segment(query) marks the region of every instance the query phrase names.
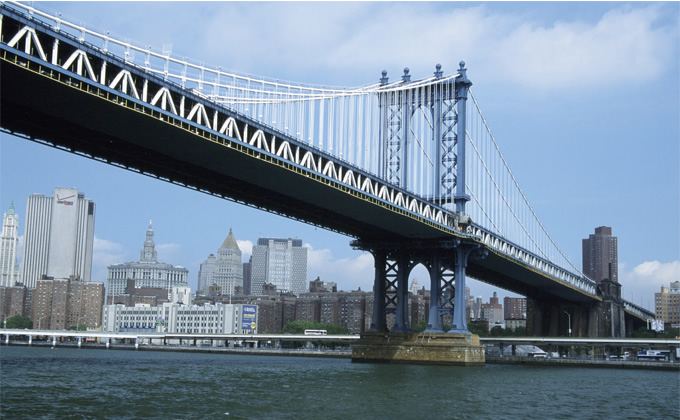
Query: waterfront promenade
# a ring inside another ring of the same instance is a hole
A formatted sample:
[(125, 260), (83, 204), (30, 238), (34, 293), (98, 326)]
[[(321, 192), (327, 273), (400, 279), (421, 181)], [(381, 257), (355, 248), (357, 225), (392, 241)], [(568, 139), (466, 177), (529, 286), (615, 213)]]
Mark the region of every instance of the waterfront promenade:
[[(101, 332), (30, 330), (3, 330), (0, 334), (3, 345), (20, 346), (85, 348), (175, 352), (183, 352), (269, 356), (284, 356), (322, 358), (351, 358), (351, 343), (360, 336), (332, 336), (276, 335), (268, 334), (241, 336), (235, 335), (227, 336), (178, 334), (140, 334)], [(606, 339), (513, 337), (509, 338), (480, 338), (488, 350), (502, 343), (507, 346), (526, 344), (539, 345), (550, 351), (547, 357), (541, 358), (516, 355), (499, 357), (487, 351), (485, 363), (519, 365), (640, 369), (680, 371), (680, 362), (675, 356), (666, 361), (649, 361), (637, 360), (632, 356), (624, 360), (610, 357), (608, 351), (613, 347), (657, 348), (661, 347), (675, 349), (680, 340), (626, 339)], [(571, 352), (569, 357), (552, 357), (552, 350), (577, 347), (591, 349), (583, 355)], [(304, 342), (303, 348), (286, 348), (285, 342)]]

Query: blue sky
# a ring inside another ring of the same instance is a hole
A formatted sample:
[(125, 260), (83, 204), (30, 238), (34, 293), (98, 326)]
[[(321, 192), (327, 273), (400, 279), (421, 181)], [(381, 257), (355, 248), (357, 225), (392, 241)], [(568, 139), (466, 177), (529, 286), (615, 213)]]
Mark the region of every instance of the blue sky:
[[(569, 2), (412, 3), (404, 2), (297, 3), (163, 2), (34, 2), (34, 6), (62, 12), (63, 16), (157, 50), (171, 43), (173, 55), (242, 72), (301, 82), (341, 86), (358, 86), (376, 82), (384, 68), (394, 80), (408, 66), (414, 78), (427, 77), (440, 62), (446, 74), (453, 73), (461, 60), (466, 61), (473, 92), (516, 178), (552, 237), (576, 265), (581, 266), (581, 241), (601, 225), (611, 226), (619, 242), (619, 275), (625, 298), (652, 309), (654, 291), (680, 278), (680, 3)], [(76, 187), (96, 202), (94, 281), (105, 281), (107, 264), (138, 260), (149, 220), (153, 220), (159, 260), (189, 268), (190, 284), (196, 286), (199, 264), (211, 253), (216, 253), (231, 227), (247, 260), (253, 242), (260, 236), (300, 238), (310, 247), (308, 277), (337, 282), (341, 290), (372, 289), (373, 257), (350, 249), (350, 238), (295, 222), (2, 134), (0, 140), (0, 206), (4, 213), (13, 199), (23, 233), (26, 197), (33, 193), (51, 194), (55, 186)], [(473, 281), (470, 291), (487, 299), (494, 290), (504, 297), (508, 292)], [(416, 269), (412, 276), (429, 288), (429, 280), (423, 269)]]

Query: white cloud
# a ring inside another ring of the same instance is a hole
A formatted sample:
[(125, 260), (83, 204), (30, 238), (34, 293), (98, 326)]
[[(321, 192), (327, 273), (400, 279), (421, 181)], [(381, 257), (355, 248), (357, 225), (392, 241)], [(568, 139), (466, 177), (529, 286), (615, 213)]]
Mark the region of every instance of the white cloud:
[(373, 257), (367, 253), (363, 253), (351, 258), (336, 258), (333, 254), (331, 250), (326, 248), (317, 250), (313, 248), (310, 244), (303, 245), (308, 248), (308, 259), (307, 270), (308, 280), (312, 280), (318, 277), (324, 281), (336, 282), (339, 290), (344, 290), (348, 291), (360, 288), (364, 291), (369, 291), (373, 289), (374, 265)]
[(124, 246), (118, 243), (104, 239), (99, 238), (95, 235), (93, 247), (92, 276), (92, 281), (99, 282), (106, 282), (107, 272), (107, 267), (113, 264), (121, 263), (125, 262), (128, 257), (126, 252)]
[(248, 261), (249, 258), (252, 254), (253, 242), (249, 240), (237, 240), (237, 244), (242, 253), (243, 262), (244, 261)]
[(620, 265), (619, 281), (622, 285), (622, 290), (623, 298), (653, 311), (654, 293), (660, 292), (662, 286), (668, 287), (671, 282), (680, 281), (680, 261), (677, 260), (665, 263), (662, 262), (656, 261), (646, 261), (634, 267), (632, 270), (628, 271), (626, 265)]
[(461, 7), (457, 6), (443, 7), (439, 4), (396, 4), (389, 7), (368, 3), (349, 4), (283, 3), (229, 8), (219, 11), (205, 27), (202, 47), (216, 59), (243, 68), (258, 66), (272, 76), (283, 74), (307, 82), (309, 72), (318, 73), (316, 80), (343, 80), (344, 74), (362, 74), (375, 81), (386, 68), (392, 81), (400, 78), (404, 67), (410, 67), (413, 77), (425, 77), (433, 72), (435, 63), (441, 63), (446, 73), (454, 73), (461, 59), (467, 62), (473, 80), (482, 78), (542, 90), (609, 86), (647, 81), (666, 71), (677, 57), (677, 29), (662, 21), (664, 17), (664, 5), (637, 7), (624, 6), (610, 10), (593, 23), (582, 20), (559, 21), (547, 24), (534, 18), (488, 6)]
[(122, 244), (99, 238), (95, 235), (93, 247), (93, 264), (102, 265), (109, 265), (124, 262), (126, 256), (126, 252)]
[(183, 265), (180, 261), (182, 260), (183, 256), (180, 244), (172, 243), (164, 243), (162, 244), (156, 244), (155, 248), (157, 252), (158, 262), (163, 262), (174, 265)]
[(673, 56), (673, 34), (669, 28), (655, 25), (661, 17), (661, 8), (654, 6), (643, 8), (620, 8), (609, 11), (594, 25), (578, 22), (558, 22), (549, 27), (528, 23), (512, 28), (510, 32), (497, 39), (497, 47), (493, 49), (492, 57), (499, 64), (498, 69), (512, 80), (526, 86), (536, 86), (540, 88), (561, 87), (615, 85), (626, 82), (638, 82), (653, 79), (667, 69)]

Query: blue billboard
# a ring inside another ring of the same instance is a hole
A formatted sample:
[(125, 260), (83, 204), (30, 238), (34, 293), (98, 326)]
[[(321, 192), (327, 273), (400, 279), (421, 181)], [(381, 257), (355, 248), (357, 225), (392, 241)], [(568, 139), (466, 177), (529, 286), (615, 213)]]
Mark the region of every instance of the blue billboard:
[(257, 325), (257, 306), (253, 305), (242, 305), (242, 324), (241, 328), (248, 330), (255, 330)]

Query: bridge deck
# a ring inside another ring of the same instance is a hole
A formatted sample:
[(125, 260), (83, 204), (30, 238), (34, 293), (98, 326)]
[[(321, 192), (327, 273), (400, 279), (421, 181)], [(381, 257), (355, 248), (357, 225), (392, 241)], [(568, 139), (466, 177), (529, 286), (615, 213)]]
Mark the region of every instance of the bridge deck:
[[(57, 147), (115, 165), (128, 168), (169, 181), (352, 236), (384, 241), (432, 240), (449, 239), (455, 235), (452, 231), (428, 224), (406, 212), (388, 208), (373, 197), (363, 194), (354, 194), (341, 185), (282, 161), (271, 155), (249, 148), (245, 144), (227, 139), (209, 139), (206, 134), (181, 121), (162, 116), (159, 110), (136, 104), (124, 95), (113, 95), (76, 79), (61, 80), (42, 74), (34, 62), (25, 67), (3, 59), (0, 63), (3, 81), (0, 85), (1, 124), (4, 129), (48, 142)], [(596, 298), (564, 282), (559, 282), (539, 271), (491, 250), (485, 259), (469, 261), (468, 275), (526, 296), (543, 299), (552, 297), (575, 301), (592, 301)]]

